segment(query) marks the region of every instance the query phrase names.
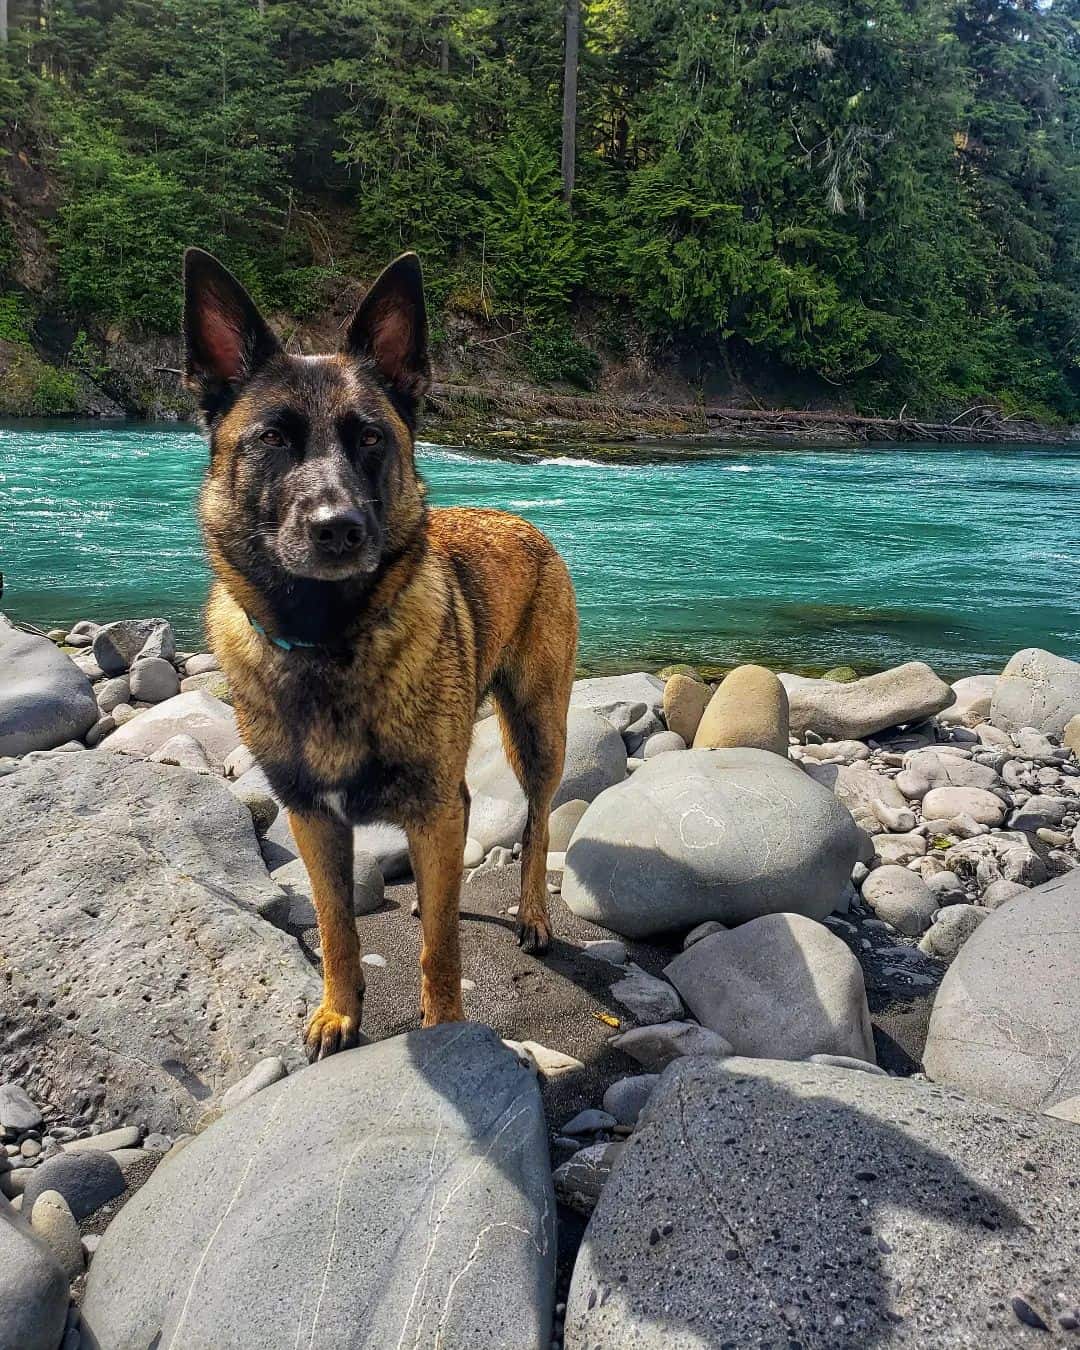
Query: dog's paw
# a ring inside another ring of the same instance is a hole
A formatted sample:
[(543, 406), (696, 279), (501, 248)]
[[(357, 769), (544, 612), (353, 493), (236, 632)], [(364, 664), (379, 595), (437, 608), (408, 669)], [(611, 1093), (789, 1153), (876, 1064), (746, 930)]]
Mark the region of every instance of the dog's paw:
[(523, 921), (519, 921), (516, 926), (517, 942), (524, 952), (531, 955), (542, 956), (548, 951), (552, 934), (549, 922), (541, 920), (532, 923)]
[(419, 918), (421, 914), (421, 907), (419, 897), (413, 899), (410, 909), (410, 912), (413, 917)]
[(345, 1049), (355, 1047), (360, 1041), (360, 1006), (358, 1002), (354, 1015), (337, 1012), (323, 1004), (316, 1011), (307, 1025), (304, 1040), (309, 1062), (314, 1062)]
[(433, 988), (424, 980), (421, 987), (421, 1014), (423, 1027), (431, 1027), (447, 1022), (466, 1021), (459, 985), (455, 988), (446, 987), (442, 989)]

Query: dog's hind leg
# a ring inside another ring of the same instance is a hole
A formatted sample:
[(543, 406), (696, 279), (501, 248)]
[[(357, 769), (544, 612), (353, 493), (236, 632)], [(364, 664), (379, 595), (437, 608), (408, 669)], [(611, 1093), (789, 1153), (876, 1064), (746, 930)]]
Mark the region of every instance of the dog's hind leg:
[(460, 890), (462, 881), (465, 816), (463, 802), (444, 808), (427, 821), (407, 828), (410, 853), (418, 891), (423, 939), (421, 953), (421, 1010), (424, 1027), (465, 1019), (462, 1003), (459, 919)]
[(551, 934), (546, 885), (546, 870), (551, 802), (561, 780), (565, 756), (567, 708), (574, 674), (576, 619), (572, 589), (562, 561), (555, 558), (550, 577), (541, 580), (530, 614), (510, 660), (497, 675), (492, 688), (507, 755), (527, 796), (528, 814), (522, 843), (521, 892), (517, 926), (518, 943), (528, 953), (543, 954), (549, 946)]
[(322, 1002), (308, 1023), (304, 1038), (310, 1060), (320, 1059), (358, 1043), (364, 982), (358, 938), (353, 915), (353, 835), (350, 827), (325, 815), (289, 813), (290, 827), (311, 880), (320, 936), (324, 986)]

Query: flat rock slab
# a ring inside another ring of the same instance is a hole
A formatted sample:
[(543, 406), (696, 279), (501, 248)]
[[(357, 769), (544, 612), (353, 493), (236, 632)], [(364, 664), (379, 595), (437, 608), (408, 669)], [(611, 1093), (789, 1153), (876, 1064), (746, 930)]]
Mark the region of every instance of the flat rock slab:
[(107, 1350), (303, 1345), (312, 1350), (438, 1346), (446, 1350), (545, 1350), (550, 1343), (555, 1261), (555, 1204), (536, 1080), (486, 1027), (453, 1024), (349, 1051), (277, 1083), (227, 1114), (156, 1172), (109, 1227), (95, 1255), (82, 1308), (83, 1327)]
[[(925, 1350), (995, 1350), (1074, 1343), (1057, 1320), (1077, 1299), (1077, 1233), (1080, 1229), (1080, 1131), (1066, 1123), (961, 1098), (931, 1085), (832, 1067), (761, 1060), (679, 1060), (664, 1073), (600, 1198), (575, 1268), (566, 1315), (565, 1350), (703, 1350), (719, 1346), (898, 1347)], [(1039, 1316), (1049, 1331), (1023, 1324), (1012, 1300)]]
[(40, 749), (49, 749), (83, 737), (100, 715), (89, 678), (47, 638), (25, 633), (13, 627), (0, 614), (0, 756), (18, 756)]
[(991, 913), (965, 941), (944, 979), (933, 1010), (926, 1049), (926, 1072), (936, 1081), (996, 1102), (1044, 1109), (1080, 1093), (1080, 870), (1075, 870), (1014, 898)]
[(0, 780), (0, 817), (4, 822), (4, 844), (0, 852), (0, 929), (5, 980), (0, 981), (0, 1079), (22, 1083), (39, 1104), (51, 1103), (66, 1119), (103, 1128), (123, 1122), (175, 1134), (195, 1123), (218, 1094), (270, 1052), (298, 1064), (303, 1020), (319, 1000), (319, 982), (296, 942), (258, 916), (281, 899), (261, 861), (249, 813), (217, 778), (97, 751), (26, 764)]
[(790, 707), (790, 731), (799, 737), (811, 729), (826, 739), (861, 739), (897, 725), (919, 722), (956, 702), (956, 693), (923, 662), (910, 662), (898, 667), (848, 682), (819, 680), (784, 674), (780, 676), (788, 692)]

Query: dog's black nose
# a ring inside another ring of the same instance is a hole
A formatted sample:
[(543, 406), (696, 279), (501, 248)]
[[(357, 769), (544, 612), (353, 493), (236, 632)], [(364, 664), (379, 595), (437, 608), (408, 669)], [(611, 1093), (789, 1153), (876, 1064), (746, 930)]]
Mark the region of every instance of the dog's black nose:
[(365, 519), (361, 511), (351, 510), (342, 512), (325, 511), (313, 517), (311, 523), (311, 535), (314, 545), (323, 553), (340, 556), (356, 551), (364, 542), (367, 534)]

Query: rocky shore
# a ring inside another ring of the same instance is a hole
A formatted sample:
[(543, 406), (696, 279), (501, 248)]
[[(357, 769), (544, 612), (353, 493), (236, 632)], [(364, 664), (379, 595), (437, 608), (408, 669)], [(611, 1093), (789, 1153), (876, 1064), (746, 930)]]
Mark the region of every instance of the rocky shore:
[(79, 623), (43, 636), (0, 621), (0, 1350), (145, 1350), (146, 1345), (603, 1349), (764, 1345), (971, 1347), (1080, 1344), (1080, 663), (1034, 648), (950, 686), (919, 661), (861, 679), (843, 668), (818, 681), (744, 665), (713, 686), (688, 667), (576, 682), (565, 772), (552, 815), (548, 870), (555, 938), (545, 962), (522, 954), (512, 939), (525, 804), (487, 709), (480, 710), (467, 774), (473, 798), (462, 899), (464, 1024), (419, 1031), (415, 898), (403, 834), (387, 825), (358, 829), (354, 900), (368, 978), (364, 1046), (306, 1068), (299, 1033), (319, 997), (318, 944), (309, 886), (279, 805), (240, 741), (226, 683), (211, 654), (181, 652), (164, 618)]

